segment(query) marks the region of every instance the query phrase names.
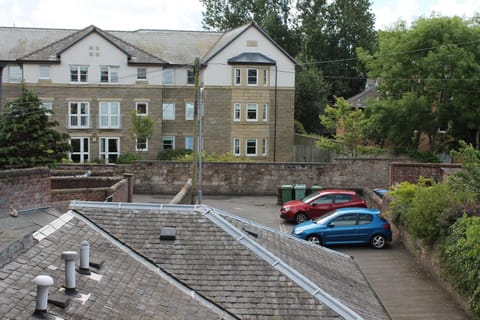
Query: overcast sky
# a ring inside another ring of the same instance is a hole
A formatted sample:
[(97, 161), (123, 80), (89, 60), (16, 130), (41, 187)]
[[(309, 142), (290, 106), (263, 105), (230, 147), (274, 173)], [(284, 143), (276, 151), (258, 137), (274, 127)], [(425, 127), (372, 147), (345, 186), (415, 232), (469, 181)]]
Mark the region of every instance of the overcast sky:
[[(92, 24), (106, 30), (166, 29), (181, 30), (201, 30), (202, 12), (203, 8), (199, 0), (75, 0), (0, 0), (0, 26), (4, 26), (81, 29)], [(373, 0), (372, 10), (376, 17), (376, 27), (382, 29), (391, 26), (400, 19), (410, 22), (420, 16), (429, 17), (432, 11), (445, 15), (458, 15), (464, 17), (472, 17), (475, 12), (480, 12), (480, 0)]]

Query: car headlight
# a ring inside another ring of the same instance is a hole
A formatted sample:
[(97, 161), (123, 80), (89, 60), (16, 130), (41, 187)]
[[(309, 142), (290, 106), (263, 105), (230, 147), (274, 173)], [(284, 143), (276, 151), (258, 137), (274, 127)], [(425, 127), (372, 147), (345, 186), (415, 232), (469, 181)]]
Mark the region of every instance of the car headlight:
[(284, 207), (283, 210), (285, 212), (287, 212), (291, 210), (291, 207)]
[(299, 235), (303, 233), (303, 230), (299, 229), (295, 229), (297, 230), (294, 230), (294, 234), (297, 235)]

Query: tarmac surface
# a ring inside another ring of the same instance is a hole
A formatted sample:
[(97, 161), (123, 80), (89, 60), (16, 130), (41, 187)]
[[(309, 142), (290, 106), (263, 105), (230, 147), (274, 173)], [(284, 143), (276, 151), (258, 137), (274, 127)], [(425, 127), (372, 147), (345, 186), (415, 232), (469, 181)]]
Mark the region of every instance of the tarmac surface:
[[(422, 270), (413, 257), (395, 238), (391, 245), (382, 250), (377, 250), (368, 246), (332, 247), (334, 249), (354, 257), (393, 320), (431, 319), (442, 320), (462, 320), (471, 319), (460, 307), (456, 305), (450, 294), (443, 289), (438, 283)], [(280, 217), (280, 207), (277, 203), (277, 198), (273, 196), (264, 196), (260, 197), (250, 196), (204, 196), (202, 203), (209, 206), (246, 218), (284, 232), (291, 232), (293, 225), (284, 221)], [(144, 195), (134, 195), (134, 202), (168, 203), (172, 196)]]

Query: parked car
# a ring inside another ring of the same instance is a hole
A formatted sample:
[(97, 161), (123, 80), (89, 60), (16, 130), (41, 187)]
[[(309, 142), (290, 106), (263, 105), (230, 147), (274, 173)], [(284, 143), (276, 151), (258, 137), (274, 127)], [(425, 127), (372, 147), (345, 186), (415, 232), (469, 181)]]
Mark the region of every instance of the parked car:
[(392, 242), (392, 237), (391, 226), (380, 214), (379, 209), (357, 208), (341, 208), (332, 211), (324, 216), (314, 220), (307, 221), (293, 227), (292, 234), (296, 237), (321, 245), (358, 244), (371, 244), (374, 248), (379, 249), (384, 248), (387, 242)]
[(388, 189), (378, 188), (374, 188), (373, 191), (381, 198), (383, 198), (385, 194), (387, 194), (389, 190)]
[(326, 189), (314, 192), (300, 200), (292, 200), (284, 203), (280, 210), (280, 217), (288, 221), (292, 221), (298, 224), (308, 220), (317, 218), (335, 209), (345, 207), (367, 207), (366, 203), (355, 191), (349, 190)]

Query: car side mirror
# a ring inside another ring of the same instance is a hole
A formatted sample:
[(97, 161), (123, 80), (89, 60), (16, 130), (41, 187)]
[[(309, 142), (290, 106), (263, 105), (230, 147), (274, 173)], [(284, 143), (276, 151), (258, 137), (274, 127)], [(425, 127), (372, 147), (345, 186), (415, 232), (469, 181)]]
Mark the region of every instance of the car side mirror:
[(315, 207), (315, 206), (318, 204), (314, 202), (310, 204), (312, 205), (311, 206)]
[(332, 228), (336, 226), (332, 223), (331, 223), (327, 225), (328, 228)]

